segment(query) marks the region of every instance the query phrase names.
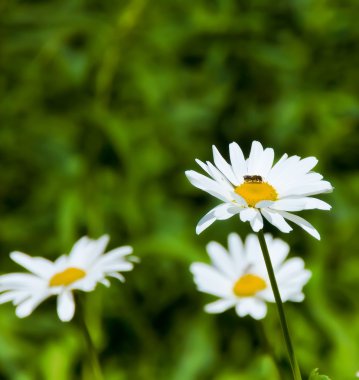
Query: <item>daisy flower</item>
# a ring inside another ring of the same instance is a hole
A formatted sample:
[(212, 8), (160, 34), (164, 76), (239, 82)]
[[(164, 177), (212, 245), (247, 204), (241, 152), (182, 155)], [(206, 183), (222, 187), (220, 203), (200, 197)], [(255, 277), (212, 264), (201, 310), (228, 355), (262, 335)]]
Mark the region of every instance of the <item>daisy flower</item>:
[(301, 227), (315, 238), (320, 239), (318, 231), (306, 220), (292, 213), (298, 211), (312, 209), (330, 210), (331, 206), (321, 200), (311, 197), (318, 194), (330, 192), (334, 189), (328, 181), (323, 181), (321, 175), (311, 171), (318, 161), (315, 157), (309, 157), (302, 159), (298, 156), (289, 157), (286, 153), (273, 166), (274, 152), (272, 148), (264, 149), (258, 141), (253, 141), (249, 157), (245, 159), (241, 149), (238, 144), (234, 142), (229, 145), (231, 165), (224, 159), (215, 146), (213, 146), (214, 165), (210, 162), (204, 163), (199, 160), (195, 160), (207, 174), (208, 176), (203, 175), (192, 170), (186, 172), (186, 176), (194, 186), (209, 193), (223, 202), (205, 215), (199, 222), (196, 229), (198, 235), (216, 220), (225, 220), (239, 213), (240, 220), (250, 222), (252, 228), (256, 233), (263, 228), (263, 217), (283, 232), (287, 233), (293, 230), (286, 220), (293, 222)]
[(132, 247), (126, 246), (116, 248), (108, 253), (104, 253), (109, 240), (109, 236), (105, 235), (96, 240), (83, 237), (75, 243), (69, 255), (62, 255), (54, 262), (41, 257), (32, 257), (20, 252), (12, 252), (10, 255), (11, 259), (32, 273), (13, 273), (0, 276), (0, 292), (4, 292), (0, 296), (0, 304), (11, 301), (16, 307), (16, 315), (20, 318), (26, 317), (31, 314), (36, 307), (51, 295), (57, 295), (57, 312), (61, 321), (70, 321), (73, 317), (75, 310), (75, 304), (73, 294), (73, 290), (81, 290), (87, 292), (93, 291), (99, 282), (109, 287), (110, 283), (106, 277), (114, 277), (124, 282), (124, 278), (120, 272), (133, 270), (133, 263), (129, 261), (135, 257), (125, 258), (132, 253)]
[[(209, 313), (221, 313), (234, 306), (239, 317), (249, 315), (256, 319), (261, 319), (265, 317), (267, 310), (266, 302), (274, 303), (275, 301), (258, 239), (255, 234), (248, 235), (244, 243), (236, 233), (228, 235), (228, 252), (223, 246), (216, 242), (210, 242), (207, 246), (207, 251), (213, 264), (193, 263), (190, 268), (199, 291), (213, 295), (221, 299), (205, 306), (205, 311)], [(282, 300), (283, 302), (288, 301), (301, 302), (305, 298), (302, 289), (311, 276), (311, 272), (304, 268), (304, 261), (297, 257), (286, 260), (289, 252), (289, 245), (280, 239), (275, 239), (269, 234), (264, 235), (267, 243)]]

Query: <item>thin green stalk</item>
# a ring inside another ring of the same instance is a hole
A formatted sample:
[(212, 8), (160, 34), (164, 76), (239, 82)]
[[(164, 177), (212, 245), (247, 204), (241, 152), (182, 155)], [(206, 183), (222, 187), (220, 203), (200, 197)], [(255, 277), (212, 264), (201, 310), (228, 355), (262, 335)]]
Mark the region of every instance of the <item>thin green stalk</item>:
[(293, 346), (291, 340), (287, 323), (281, 298), (275, 276), (268, 249), (265, 239), (263, 230), (258, 232), (258, 236), (263, 255), (271, 284), (275, 299), (279, 316), (283, 334), (287, 349), (294, 380), (302, 380), (300, 371), (295, 355)]
[(98, 355), (86, 323), (84, 312), (84, 308), (81, 300), (78, 296), (77, 303), (77, 312), (79, 324), (84, 336), (88, 352), (88, 358), (93, 374), (93, 380), (104, 380), (98, 356)]

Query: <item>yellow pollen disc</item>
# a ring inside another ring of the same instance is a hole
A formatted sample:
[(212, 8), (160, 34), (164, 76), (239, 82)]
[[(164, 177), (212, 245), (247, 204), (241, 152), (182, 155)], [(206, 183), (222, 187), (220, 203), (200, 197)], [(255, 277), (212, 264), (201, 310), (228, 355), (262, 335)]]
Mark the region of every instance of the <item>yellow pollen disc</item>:
[(249, 297), (253, 296), (258, 292), (265, 289), (267, 287), (266, 283), (262, 278), (252, 274), (245, 274), (245, 275), (238, 279), (233, 288), (234, 293), (238, 296), (241, 297)]
[(277, 193), (275, 189), (271, 185), (266, 182), (245, 182), (235, 188), (235, 192), (247, 201), (248, 206), (253, 207), (260, 201), (267, 200), (273, 201), (277, 200)]
[(51, 277), (49, 284), (51, 286), (66, 286), (86, 276), (86, 272), (81, 269), (72, 267), (70, 267), (61, 272), (56, 274)]

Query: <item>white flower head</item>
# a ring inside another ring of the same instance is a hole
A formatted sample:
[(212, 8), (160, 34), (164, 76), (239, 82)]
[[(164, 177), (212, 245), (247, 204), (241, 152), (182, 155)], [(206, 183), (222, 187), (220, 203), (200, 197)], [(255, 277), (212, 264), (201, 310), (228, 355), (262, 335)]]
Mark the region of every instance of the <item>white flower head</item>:
[(57, 295), (57, 312), (61, 322), (70, 321), (73, 317), (75, 310), (75, 304), (73, 294), (73, 290), (81, 290), (87, 292), (93, 291), (99, 282), (109, 287), (110, 283), (106, 277), (114, 277), (124, 282), (124, 277), (119, 272), (129, 271), (133, 269), (133, 262), (135, 257), (125, 257), (133, 252), (132, 247), (125, 246), (114, 249), (108, 253), (104, 253), (109, 240), (109, 236), (105, 235), (96, 240), (83, 237), (75, 243), (69, 255), (62, 255), (54, 262), (41, 257), (32, 257), (20, 252), (13, 252), (9, 255), (14, 261), (32, 273), (13, 273), (0, 276), (0, 304), (11, 301), (16, 307), (16, 315), (20, 318), (30, 315), (37, 306), (50, 296)]
[(249, 157), (245, 159), (241, 149), (237, 143), (233, 142), (229, 146), (231, 165), (226, 161), (213, 145), (214, 166), (211, 162), (204, 163), (199, 160), (195, 160), (207, 174), (208, 176), (203, 175), (192, 170), (186, 172), (186, 176), (193, 185), (224, 202), (208, 212), (199, 222), (196, 229), (197, 235), (211, 225), (214, 221), (227, 219), (238, 213), (242, 222), (249, 221), (253, 230), (257, 232), (263, 228), (263, 217), (283, 232), (287, 233), (292, 230), (286, 219), (298, 225), (314, 237), (320, 239), (318, 232), (308, 221), (290, 212), (312, 209), (330, 210), (331, 206), (321, 200), (311, 197), (318, 194), (330, 192), (334, 189), (328, 181), (323, 181), (321, 175), (311, 171), (318, 161), (315, 157), (309, 157), (302, 159), (298, 156), (290, 156), (284, 154), (278, 162), (273, 165), (274, 153), (272, 148), (264, 149), (258, 141), (253, 141)]
[[(275, 303), (274, 296), (257, 236), (253, 234), (248, 235), (244, 243), (236, 233), (228, 235), (228, 252), (223, 246), (216, 242), (210, 242), (207, 246), (207, 251), (213, 264), (193, 263), (190, 268), (199, 291), (219, 297), (219, 300), (205, 306), (205, 311), (209, 313), (220, 313), (234, 306), (238, 316), (243, 317), (249, 315), (256, 319), (261, 319), (265, 317), (267, 310), (266, 302)], [(302, 289), (311, 276), (311, 272), (305, 269), (303, 260), (297, 257), (286, 260), (290, 246), (280, 239), (273, 239), (272, 235), (265, 234), (266, 241), (277, 281), (280, 294), (283, 302), (289, 301), (300, 302), (305, 298)]]

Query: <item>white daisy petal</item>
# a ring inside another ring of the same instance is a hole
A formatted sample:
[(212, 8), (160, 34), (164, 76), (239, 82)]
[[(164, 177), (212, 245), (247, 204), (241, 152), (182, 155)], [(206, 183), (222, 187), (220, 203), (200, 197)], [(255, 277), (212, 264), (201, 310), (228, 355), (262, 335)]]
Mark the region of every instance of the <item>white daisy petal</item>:
[(232, 282), (217, 270), (208, 265), (200, 263), (195, 263), (191, 265), (190, 269), (194, 277), (196, 283), (199, 290), (219, 297), (226, 297), (230, 295), (232, 287)]
[(261, 259), (262, 261), (262, 254), (260, 246), (257, 235), (253, 234), (249, 234), (246, 238), (244, 243), (246, 259), (252, 266), (257, 266), (260, 261)]
[(103, 254), (108, 244), (110, 237), (109, 239), (109, 235), (104, 235), (100, 237), (100, 238), (96, 240), (96, 248), (92, 258), (93, 259)]
[[(71, 251), (69, 256), (71, 256), (75, 258), (78, 254), (81, 257), (82, 252), (88, 248), (91, 243), (91, 241), (87, 236), (83, 236), (85, 237), (80, 238), (74, 245)], [(61, 256), (60, 255), (59, 260), (63, 258), (65, 256)]]
[(232, 233), (228, 235), (228, 243), (229, 253), (232, 259), (233, 265), (237, 276), (239, 276), (246, 265), (246, 260), (243, 243), (238, 234), (234, 233)]
[(254, 319), (258, 320), (263, 319), (266, 315), (267, 311), (267, 307), (265, 303), (266, 302), (260, 301), (262, 300), (255, 299), (251, 308), (251, 310), (249, 313)]
[(262, 176), (266, 178), (268, 174), (272, 167), (274, 158), (274, 150), (272, 148), (268, 148), (263, 151), (262, 159), (260, 173)]
[(101, 269), (107, 272), (108, 271), (118, 271), (122, 272), (127, 271), (125, 272), (130, 271), (134, 268), (134, 264), (130, 262), (121, 261), (123, 262), (121, 262), (104, 265), (102, 265), (101, 261), (98, 261), (98, 265), (102, 268)]
[(294, 302), (301, 302), (303, 301), (305, 297), (303, 293), (296, 293), (294, 294), (287, 299), (291, 301)]
[(288, 158), (288, 154), (283, 154), (283, 155), (278, 161), (272, 168), (269, 174), (267, 179), (271, 182), (276, 178), (273, 177), (278, 174)]
[(197, 225), (196, 229), (196, 233), (199, 234), (202, 232), (211, 225), (212, 225), (217, 218), (215, 216), (215, 211), (216, 210), (212, 209), (205, 215), (201, 218)]
[[(185, 172), (185, 174), (191, 183), (195, 186), (203, 190), (207, 191), (207, 189), (219, 190), (219, 192), (221, 192), (221, 188), (219, 183), (212, 178), (206, 176), (193, 170), (190, 170)], [(212, 174), (207, 164), (202, 164), (207, 166), (206, 167), (206, 172), (212, 177)]]
[(243, 182), (243, 176), (246, 175), (247, 171), (247, 165), (243, 153), (241, 149), (237, 143), (234, 142), (229, 145), (230, 155), (231, 164), (233, 169), (233, 171), (236, 176), (238, 183), (237, 181), (238, 184), (242, 182)]
[(48, 278), (53, 268), (51, 261), (40, 257), (32, 257), (28, 255), (21, 252), (16, 251), (10, 253), (10, 256), (13, 261), (22, 266), (29, 271), (43, 278)]
[(306, 200), (305, 201), (305, 208), (306, 210), (311, 209), (330, 210), (331, 210), (332, 206), (327, 203), (321, 200), (315, 198), (307, 197), (302, 199)]
[(263, 200), (265, 201), (261, 201), (257, 203), (256, 202), (255, 208), (258, 209), (263, 209), (270, 208), (277, 202), (273, 201)]
[(300, 165), (303, 172), (307, 173), (308, 172), (316, 166), (318, 162), (318, 159), (315, 157), (308, 157), (306, 158), (305, 158), (300, 161)]
[(269, 243), (268, 239), (268, 235), (271, 236), (270, 234), (266, 234), (265, 236), (268, 247), (270, 247), (270, 254), (273, 267), (276, 270), (288, 256), (290, 249), (289, 245), (287, 243), (280, 239), (273, 239)]
[(133, 253), (133, 248), (130, 246), (124, 246), (112, 250), (106, 253), (105, 257), (107, 262), (108, 261), (114, 260), (118, 258), (122, 258)]
[(100, 281), (100, 283), (107, 287), (111, 287), (109, 286), (111, 285), (109, 280), (108, 279), (104, 279)]
[(257, 232), (263, 228), (263, 219), (261, 214), (258, 210), (255, 216), (250, 222), (252, 228), (254, 232)]
[(131, 255), (129, 254), (133, 253), (133, 248), (129, 245), (123, 245), (125, 246), (113, 249), (112, 250), (107, 252), (106, 255), (107, 256), (115, 255), (124, 256)]
[(207, 166), (207, 164), (206, 164), (200, 160), (199, 159), (195, 159), (195, 162), (209, 175), (211, 175), (209, 170)]
[(236, 275), (235, 268), (233, 267), (233, 263), (225, 248), (217, 242), (210, 242), (206, 248), (209, 255), (215, 267), (217, 267), (225, 276), (231, 277), (235, 279)]
[(17, 317), (22, 318), (24, 318), (30, 315), (37, 306), (46, 299), (49, 295), (48, 293), (43, 293), (45, 294), (36, 295), (32, 296), (18, 305), (16, 309), (16, 313)]
[[(307, 283), (310, 278), (311, 278), (312, 274), (311, 272), (302, 268), (303, 269), (300, 269), (291, 276), (291, 278), (285, 277), (281, 277), (281, 282), (285, 282), (286, 284), (286, 290), (290, 290), (291, 294), (297, 292)], [(283, 274), (283, 269), (282, 272)]]
[(213, 145), (212, 147), (213, 151), (213, 154), (214, 162), (217, 167), (226, 177), (233, 185), (237, 185), (238, 181), (234, 173), (232, 168), (222, 156), (219, 152), (217, 148)]
[(56, 259), (54, 263), (57, 270), (61, 270), (69, 265), (69, 256), (67, 255), (62, 255)]
[(211, 210), (203, 217), (201, 219), (198, 223), (196, 229), (196, 233), (199, 234), (202, 232), (212, 224), (216, 220), (224, 220), (229, 218), (235, 214), (239, 213), (240, 211), (241, 210), (235, 207), (231, 203), (227, 203), (225, 204), (221, 204), (217, 206)]
[(108, 276), (111, 277), (118, 279), (121, 282), (125, 282), (125, 278), (122, 274), (115, 272), (110, 272), (109, 271)]
[(241, 208), (246, 207), (248, 207), (247, 203), (244, 198), (243, 198), (239, 195), (233, 192), (231, 193), (231, 197), (232, 197), (234, 202), (237, 206)]
[(206, 305), (205, 307), (205, 311), (208, 313), (221, 313), (227, 310), (232, 307), (236, 304), (236, 301), (232, 299), (221, 299), (219, 300)]
[[(96, 240), (92, 240), (86, 237), (80, 239), (79, 244), (75, 244), (74, 248), (72, 250), (69, 255), (69, 263), (68, 265), (77, 267), (78, 266), (82, 267), (91, 265), (96, 258), (103, 254), (108, 243), (109, 239), (109, 235), (104, 235)], [(81, 240), (83, 242), (81, 245)]]
[(252, 144), (250, 153), (249, 157), (247, 161), (248, 169), (248, 174), (254, 175), (257, 174), (261, 174), (260, 171), (260, 165), (262, 157), (263, 152), (263, 148), (261, 144), (257, 141), (253, 141)]
[(244, 222), (248, 221), (250, 222), (255, 218), (258, 213), (258, 212), (256, 209), (252, 208), (246, 208), (242, 210), (241, 209), (239, 216), (240, 216), (240, 220)]
[(309, 222), (302, 218), (296, 215), (283, 211), (278, 211), (284, 218), (289, 220), (298, 225), (318, 240), (320, 240), (320, 235), (319, 233)]
[(186, 171), (185, 173), (189, 181), (196, 187), (202, 190), (207, 192), (213, 196), (223, 201), (227, 202), (228, 200), (227, 196), (226, 195), (228, 190), (223, 188), (215, 181), (201, 174), (194, 171)]
[(57, 303), (57, 312), (59, 317), (61, 321), (66, 322), (70, 321), (73, 318), (75, 310), (75, 303), (73, 297), (73, 295), (71, 291), (64, 291), (58, 296)]
[(326, 193), (330, 192), (334, 189), (333, 188), (329, 182), (325, 181), (319, 181), (321, 182), (307, 183), (300, 186), (296, 186), (288, 189), (285, 192), (281, 193), (281, 197), (285, 197), (295, 195), (307, 196), (316, 195), (322, 193)]
[(242, 300), (236, 305), (236, 313), (241, 317), (248, 315), (252, 316), (254, 319), (259, 320), (264, 318), (266, 314), (267, 310), (266, 304), (263, 301), (252, 298), (246, 298)]
[(44, 284), (44, 280), (34, 275), (26, 273), (13, 273), (0, 276), (0, 291), (12, 289), (25, 289), (30, 288), (35, 289), (42, 288)]
[(225, 203), (218, 206), (214, 209), (214, 216), (219, 220), (225, 220), (240, 212), (240, 210), (237, 206), (236, 208), (232, 203)]
[(294, 199), (281, 199), (273, 203), (270, 207), (271, 209), (278, 210), (293, 211), (297, 211), (304, 210), (306, 206), (306, 202), (305, 199), (301, 198), (296, 198)]
[(276, 212), (274, 212), (268, 209), (261, 209), (262, 214), (268, 222), (275, 226), (281, 231), (285, 233), (291, 232), (292, 228), (285, 220), (283, 216)]
[(281, 160), (275, 165), (273, 167), (268, 174), (267, 181), (272, 184), (276, 188), (277, 192), (281, 195), (282, 189), (287, 189), (289, 182), (296, 178), (296, 170), (298, 169), (298, 165), (300, 161), (300, 157), (298, 156), (285, 157), (285, 159), (283, 155), (283, 160)]
[(16, 290), (12, 291), (9, 291), (0, 295), (0, 304), (6, 303), (7, 302), (11, 302), (15, 305), (17, 305), (25, 300), (29, 297), (29, 293), (25, 291), (21, 290), (22, 291)]
[(297, 273), (303, 273), (304, 267), (304, 262), (301, 258), (297, 257), (295, 258), (288, 259), (278, 270), (277, 272), (278, 282), (279, 280), (287, 282), (291, 280)]
[(208, 161), (207, 164), (207, 166), (211, 176), (212, 176), (217, 183), (227, 191), (231, 191), (233, 187), (233, 186), (219, 169), (216, 168), (212, 163)]

